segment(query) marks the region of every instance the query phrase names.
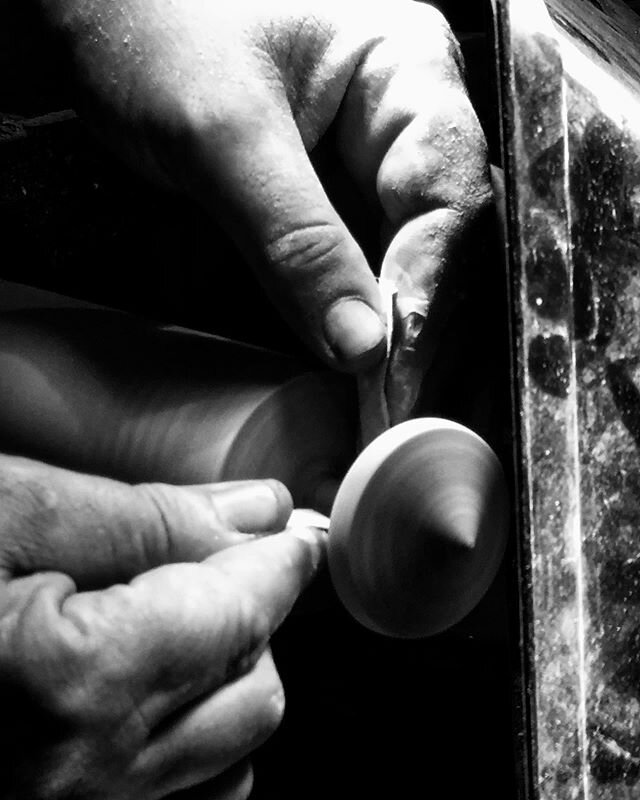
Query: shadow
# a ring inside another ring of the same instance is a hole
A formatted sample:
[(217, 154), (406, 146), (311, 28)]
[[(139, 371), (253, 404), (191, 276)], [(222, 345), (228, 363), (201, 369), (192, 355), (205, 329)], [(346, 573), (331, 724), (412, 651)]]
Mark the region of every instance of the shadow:
[(634, 440), (636, 446), (640, 449), (640, 392), (629, 376), (626, 368), (627, 360), (622, 360), (607, 363), (606, 370), (607, 382), (614, 402), (619, 413), (620, 419)]

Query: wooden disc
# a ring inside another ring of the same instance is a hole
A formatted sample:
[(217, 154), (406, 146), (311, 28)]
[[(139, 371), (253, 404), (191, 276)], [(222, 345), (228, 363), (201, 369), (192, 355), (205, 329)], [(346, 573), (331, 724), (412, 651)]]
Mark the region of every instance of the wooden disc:
[(508, 496), (503, 470), (494, 452), (479, 436), (463, 426), (444, 419), (422, 418), (399, 424), (375, 439), (358, 457), (341, 484), (332, 509), (329, 537), (329, 565), (336, 592), (352, 615), (371, 630), (397, 637), (416, 638), (436, 634), (462, 619), (478, 603), (495, 576), (503, 554), (509, 525)]
[(243, 344), (183, 330), (162, 329), (120, 313), (79, 309), (40, 309), (31, 313), (5, 314), (0, 321), (0, 448), (82, 471), (115, 477), (132, 483), (158, 481), (181, 485), (256, 478), (277, 478), (288, 486), (296, 504), (329, 512), (337, 484), (356, 455), (356, 401), (350, 382), (332, 372), (311, 372), (288, 357)]

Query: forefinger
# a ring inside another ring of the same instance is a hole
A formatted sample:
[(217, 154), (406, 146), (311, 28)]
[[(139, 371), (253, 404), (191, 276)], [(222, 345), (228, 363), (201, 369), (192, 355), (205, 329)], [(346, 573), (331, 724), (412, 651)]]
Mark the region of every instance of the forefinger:
[[(429, 360), (429, 346), (436, 342), (449, 306), (455, 301), (455, 281), (450, 273), (459, 265), (461, 248), (492, 202), (486, 141), (462, 80), (459, 49), (441, 13), (416, 2), (399, 4), (397, 16), (385, 35), (371, 46), (353, 81), (344, 105), (340, 137), (343, 158), (365, 192), (382, 206), (390, 239), (380, 275), (393, 283), (398, 290), (399, 332), (405, 339), (404, 363), (398, 365), (405, 373), (415, 369), (417, 381)], [(394, 423), (408, 415), (415, 393), (404, 382), (396, 400)], [(436, 309), (432, 304), (437, 293), (440, 297)], [(442, 285), (444, 275), (452, 280)]]
[(210, 693), (252, 669), (265, 648), (272, 633), (282, 622), (298, 596), (324, 560), (326, 533), (312, 528), (294, 529), (222, 551), (200, 564), (179, 564), (160, 567), (137, 577), (128, 586), (117, 586), (107, 591), (79, 594), (66, 599), (63, 614), (83, 631), (90, 631), (96, 652), (120, 653), (119, 672), (123, 686), (132, 697), (141, 698), (139, 712), (152, 728), (168, 715), (188, 702)]

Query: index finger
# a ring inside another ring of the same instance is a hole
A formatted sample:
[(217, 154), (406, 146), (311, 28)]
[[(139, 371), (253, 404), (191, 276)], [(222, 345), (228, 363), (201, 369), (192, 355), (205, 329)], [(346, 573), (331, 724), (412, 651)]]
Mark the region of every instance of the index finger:
[(392, 424), (409, 416), (423, 375), (450, 310), (456, 302), (457, 287), (453, 272), (462, 264), (461, 247), (492, 204), (486, 141), (462, 80), (458, 45), (440, 12), (418, 3), (403, 4), (395, 23), (368, 52), (347, 95), (340, 133), (343, 157), (365, 192), (376, 197), (384, 212), (390, 241), (379, 275), (397, 287), (397, 322), (390, 374), (393, 381), (387, 391)]
[[(338, 130), (338, 143), (342, 157), (366, 194), (381, 203), (390, 222), (396, 226), (414, 215), (416, 208), (425, 211), (440, 206), (466, 208), (468, 190), (479, 178), (488, 188), (488, 170), (486, 146), (482, 130), (466, 90), (460, 47), (443, 15), (431, 6), (411, 0), (386, 5), (386, 13), (370, 14), (363, 22), (368, 42), (341, 106)], [(403, 181), (400, 185), (393, 181), (394, 175)], [(457, 178), (465, 178), (461, 186)]]
[(220, 552), (199, 564), (177, 564), (160, 567), (137, 577), (130, 584), (99, 592), (79, 594), (66, 599), (63, 614), (84, 631), (90, 631), (95, 651), (119, 652), (120, 656), (119, 675), (132, 696), (143, 698), (141, 712), (153, 725), (183, 704), (213, 691), (250, 670), (264, 650), (271, 635), (285, 618), (299, 594), (311, 579), (325, 558), (326, 532), (313, 528), (296, 528)]

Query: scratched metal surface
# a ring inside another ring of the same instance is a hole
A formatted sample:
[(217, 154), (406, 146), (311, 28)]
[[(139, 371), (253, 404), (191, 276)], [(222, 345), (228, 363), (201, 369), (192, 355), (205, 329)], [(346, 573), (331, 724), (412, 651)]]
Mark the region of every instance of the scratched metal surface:
[(512, 0), (499, 7), (503, 53), (504, 102), (510, 122), (504, 129), (511, 198), (509, 214), (521, 473), (521, 568), (524, 581), (523, 624), (528, 780), (525, 796), (551, 800), (626, 800), (640, 797), (640, 340), (640, 18), (613, 0)]

